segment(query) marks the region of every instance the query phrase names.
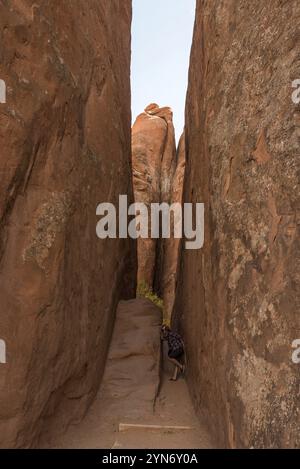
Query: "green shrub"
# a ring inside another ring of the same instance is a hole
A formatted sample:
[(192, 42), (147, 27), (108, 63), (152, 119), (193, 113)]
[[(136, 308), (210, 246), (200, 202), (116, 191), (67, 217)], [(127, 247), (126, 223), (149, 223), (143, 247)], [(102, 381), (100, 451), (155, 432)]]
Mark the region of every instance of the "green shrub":
[(163, 299), (161, 298), (156, 294), (155, 294), (148, 284), (144, 281), (140, 283), (139, 283), (137, 287), (137, 297), (141, 298), (145, 298), (151, 301), (152, 302), (162, 311), (163, 315), (163, 324), (170, 326), (170, 319), (166, 317), (166, 313), (165, 312), (163, 303)]
[(163, 311), (163, 300), (159, 297), (153, 291), (146, 282), (142, 282), (138, 285), (137, 290), (137, 297), (144, 298), (146, 298), (153, 302), (155, 305)]

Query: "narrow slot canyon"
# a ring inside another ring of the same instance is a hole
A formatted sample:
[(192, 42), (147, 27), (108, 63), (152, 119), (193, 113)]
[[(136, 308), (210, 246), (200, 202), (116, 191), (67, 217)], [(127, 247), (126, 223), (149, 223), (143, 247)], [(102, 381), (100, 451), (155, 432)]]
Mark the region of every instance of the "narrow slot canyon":
[[(184, 127), (180, 136), (174, 123), (172, 102), (160, 102), (155, 95), (132, 121), (131, 62), (133, 8), (131, 0), (52, 0), (45, 2), (26, 0), (0, 0), (0, 85), (0, 154), (0, 307), (0, 448), (89, 449), (300, 448), (300, 392), (300, 323), (299, 188), (300, 100), (293, 84), (300, 82), (299, 0), (197, 0), (188, 76)], [(187, 236), (174, 238), (176, 217), (171, 218), (171, 236), (153, 235), (152, 204), (204, 205), (203, 246), (187, 249)], [(171, 379), (175, 365), (168, 360), (168, 343), (163, 340), (163, 324), (183, 337), (185, 369), (174, 383)], [(133, 236), (124, 235), (121, 196), (127, 197), (125, 210), (129, 233), (134, 219), (128, 207), (135, 203), (139, 210)], [(99, 222), (100, 216), (107, 215), (107, 224)], [(100, 232), (112, 228), (112, 237)]]

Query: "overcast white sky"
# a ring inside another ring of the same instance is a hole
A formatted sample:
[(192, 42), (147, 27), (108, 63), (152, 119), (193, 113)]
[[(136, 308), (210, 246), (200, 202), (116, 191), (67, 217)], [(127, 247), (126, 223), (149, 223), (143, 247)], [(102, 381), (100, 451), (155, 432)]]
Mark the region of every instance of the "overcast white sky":
[(192, 39), (196, 0), (133, 0), (132, 56), (132, 116), (134, 121), (137, 115), (142, 112), (149, 103), (155, 102), (161, 106), (169, 106), (173, 108), (174, 116), (174, 124), (178, 141), (184, 126), (184, 112), (190, 51)]

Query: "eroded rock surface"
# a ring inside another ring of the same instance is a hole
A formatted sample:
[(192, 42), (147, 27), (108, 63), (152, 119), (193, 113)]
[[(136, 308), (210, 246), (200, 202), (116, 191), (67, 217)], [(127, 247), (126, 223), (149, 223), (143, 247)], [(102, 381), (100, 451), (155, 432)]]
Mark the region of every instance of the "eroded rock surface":
[[(161, 108), (156, 104), (150, 104), (143, 113), (138, 116), (132, 128), (132, 154), (133, 176), (134, 194), (136, 202), (143, 202), (148, 207), (149, 219), (149, 233), (150, 231), (150, 207), (151, 203), (159, 203), (163, 201), (170, 202), (170, 197), (171, 183), (174, 175), (176, 156), (176, 149), (174, 128), (172, 120), (172, 111), (169, 107)], [(152, 239), (139, 239), (138, 244), (138, 283), (145, 283), (151, 288), (153, 288), (155, 279), (155, 271), (159, 251), (157, 239)]]
[[(180, 145), (180, 149), (176, 155), (176, 146), (172, 110), (167, 107), (160, 108), (157, 104), (150, 104), (143, 113), (138, 116), (132, 128), (132, 143), (133, 177), (135, 201), (145, 203), (150, 214), (150, 203), (166, 203), (181, 202), (185, 155), (182, 143)], [(150, 288), (155, 290), (164, 300), (164, 305), (167, 315), (171, 314), (173, 302), (177, 262), (178, 240), (173, 240), (173, 233), (171, 228), (171, 239), (138, 239), (138, 284), (146, 283)], [(149, 231), (151, 224), (149, 216)], [(173, 225), (173, 218), (170, 223)]]
[(292, 103), (292, 81), (300, 76), (299, 59), (299, 29), (300, 13), (298, 0), (265, 2), (254, 0), (250, 2), (231, 0), (224, 2), (198, 0), (190, 70), (186, 115), (187, 162), (184, 201), (205, 202), (205, 248), (200, 251), (183, 251), (182, 268), (177, 300), (177, 315), (185, 334), (188, 356), (188, 380), (196, 408), (206, 417), (213, 434), (217, 436), (220, 445), (231, 447), (299, 447), (299, 375), (299, 365), (292, 363), (292, 342), (299, 337), (299, 271), (299, 107)]
[[(181, 242), (181, 239), (171, 236), (171, 238), (166, 240), (164, 245), (163, 270), (161, 281), (161, 288), (164, 306), (167, 318), (171, 318), (173, 310), (175, 298), (176, 283), (179, 269), (179, 258)], [(182, 204), (183, 188), (185, 169), (185, 134), (183, 133), (179, 141), (179, 144), (177, 149), (176, 166), (174, 175), (171, 186), (171, 204)], [(173, 218), (171, 223), (174, 223)]]
[(1, 177), (0, 200), (0, 300), (1, 304), (0, 335), (7, 345), (7, 365), (0, 365), (0, 447), (26, 447), (34, 445), (42, 430), (63, 429), (70, 421), (81, 417), (93, 399), (100, 383), (114, 320), (114, 312), (120, 296), (129, 297), (134, 295), (135, 264), (134, 247), (128, 240), (99, 240), (96, 236), (96, 207), (101, 202), (117, 202), (119, 193), (132, 195), (130, 156), (130, 40), (131, 2), (88, 0), (39, 2), (10, 0), (0, 4), (0, 76), (7, 84), (7, 103), (0, 105)]

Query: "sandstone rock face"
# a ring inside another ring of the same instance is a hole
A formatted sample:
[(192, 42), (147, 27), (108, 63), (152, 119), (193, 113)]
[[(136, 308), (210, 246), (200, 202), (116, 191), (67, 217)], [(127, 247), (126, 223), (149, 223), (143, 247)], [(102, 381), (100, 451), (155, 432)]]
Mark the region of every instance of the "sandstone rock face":
[(177, 300), (175, 321), (179, 320), (184, 331), (188, 350), (188, 380), (196, 408), (205, 415), (220, 444), (227, 447), (299, 447), (299, 366), (292, 362), (292, 342), (300, 337), (299, 309), (299, 107), (292, 102), (292, 81), (300, 76), (299, 59), (299, 30), (300, 13), (298, 0), (272, 2), (229, 0), (225, 2), (199, 0), (197, 4), (196, 21), (191, 59), (186, 115), (187, 164), (184, 197), (186, 201), (205, 202), (206, 221), (204, 250), (198, 251), (182, 251), (182, 267)]
[(127, 240), (99, 240), (96, 236), (96, 207), (101, 202), (117, 202), (119, 193), (132, 195), (130, 152), (130, 43), (131, 2), (114, 0), (62, 1), (41, 2), (9, 0), (0, 4), (0, 76), (7, 84), (7, 103), (0, 104), (1, 178), (0, 201), (1, 230), (0, 241), (0, 298), (1, 302), (0, 337), (6, 344), (7, 364), (0, 364), (0, 447), (28, 447), (35, 444), (41, 432), (65, 427), (70, 421), (81, 417), (93, 399), (100, 383), (120, 292), (124, 298), (134, 296), (134, 245)]
[[(147, 205), (150, 214), (150, 203), (170, 202), (171, 196), (171, 189), (176, 163), (176, 151), (175, 136), (171, 109), (167, 107), (161, 108), (155, 104), (150, 104), (143, 113), (138, 116), (132, 128), (132, 154), (133, 176), (134, 193), (136, 202), (142, 202)], [(163, 264), (163, 243), (159, 243), (157, 239), (138, 239), (138, 283), (146, 283), (151, 289), (154, 285), (155, 281), (158, 282), (161, 277), (159, 273), (160, 269), (155, 267)]]
[[(150, 203), (181, 203), (185, 165), (185, 138), (181, 137), (177, 153), (173, 120), (173, 115), (171, 109), (167, 107), (160, 108), (157, 104), (150, 104), (142, 114), (138, 116), (132, 130), (132, 144), (133, 178), (135, 201), (146, 203), (150, 214)], [(180, 240), (173, 237), (173, 219), (171, 216), (171, 239), (138, 239), (138, 284), (146, 284), (163, 298), (165, 314), (167, 318), (171, 317), (174, 302), (178, 256)], [(152, 225), (149, 218), (149, 227)]]
[[(181, 242), (181, 240), (172, 236), (170, 239), (166, 240), (164, 245), (163, 270), (161, 280), (161, 284), (164, 307), (167, 318), (171, 318), (173, 310), (175, 297), (176, 283), (179, 266), (178, 264)], [(178, 203), (182, 204), (183, 188), (185, 169), (185, 136), (184, 132), (180, 139), (177, 151), (176, 168), (172, 182), (171, 195), (171, 204)]]

